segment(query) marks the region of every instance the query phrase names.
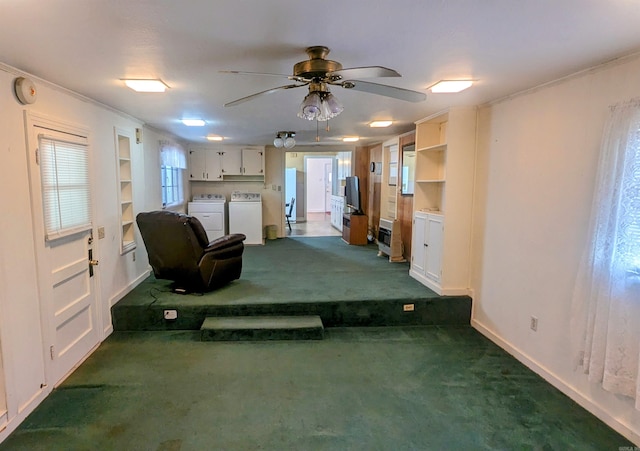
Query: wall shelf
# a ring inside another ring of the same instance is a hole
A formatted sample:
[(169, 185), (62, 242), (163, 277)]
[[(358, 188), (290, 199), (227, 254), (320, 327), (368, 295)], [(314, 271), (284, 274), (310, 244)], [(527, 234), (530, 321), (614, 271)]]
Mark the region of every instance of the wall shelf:
[(415, 185), (411, 267), (410, 275), (441, 295), (453, 295), (468, 294), (470, 257), (469, 252), (471, 236), (471, 212), (475, 155), (476, 109), (472, 108), (453, 108), (416, 122), (416, 181)]
[(126, 131), (115, 128), (115, 138), (119, 187), (120, 219), (120, 253), (124, 254), (131, 251), (136, 248), (135, 235), (132, 178), (131, 145), (133, 139), (132, 134)]

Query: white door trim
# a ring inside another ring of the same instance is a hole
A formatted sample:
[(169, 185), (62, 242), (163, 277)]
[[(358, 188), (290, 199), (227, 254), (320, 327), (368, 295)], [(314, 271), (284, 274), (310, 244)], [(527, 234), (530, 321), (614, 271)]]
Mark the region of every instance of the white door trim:
[[(68, 368), (58, 368), (52, 357), (55, 334), (54, 317), (65, 318), (74, 307), (74, 303), (57, 312), (53, 302), (51, 288), (60, 280), (65, 280), (69, 275), (76, 274), (78, 269), (86, 268), (89, 260), (82, 262), (80, 258), (54, 273), (51, 272), (51, 264), (45, 244), (45, 235), (41, 186), (37, 152), (38, 144), (37, 133), (40, 129), (86, 137), (90, 150), (92, 147), (90, 130), (80, 125), (66, 122), (37, 113), (25, 111), (26, 142), (27, 146), (31, 199), (31, 205), (37, 275), (37, 281), (40, 312), (40, 321), (42, 332), (42, 352), (44, 363), (46, 387), (50, 390), (66, 377), (86, 356), (75, 362)], [(103, 338), (103, 331), (98, 286), (99, 271), (94, 271), (94, 277), (89, 278), (89, 290), (93, 298), (92, 303), (91, 321), (97, 332), (95, 342), (91, 347), (91, 352)], [(95, 180), (91, 149), (88, 156), (90, 180)], [(92, 243), (93, 259), (98, 259), (97, 239)], [(92, 203), (92, 217), (95, 218), (95, 204)], [(66, 350), (55, 350), (55, 352), (61, 352)]]

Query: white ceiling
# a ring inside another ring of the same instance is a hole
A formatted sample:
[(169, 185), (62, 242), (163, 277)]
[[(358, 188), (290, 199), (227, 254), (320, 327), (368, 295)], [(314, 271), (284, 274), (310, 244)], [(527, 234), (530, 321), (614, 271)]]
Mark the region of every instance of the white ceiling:
[[(396, 69), (403, 77), (366, 80), (426, 92), (428, 100), (416, 104), (336, 87), (331, 90), (346, 108), (340, 116), (329, 121), (330, 132), (319, 126), (322, 143), (337, 142), (343, 135), (361, 135), (363, 142), (373, 142), (411, 129), (414, 121), (453, 105), (469, 105), (485, 103), (640, 50), (640, 0), (348, 0), (319, 2), (279, 0), (0, 0), (0, 61), (84, 95), (190, 141), (204, 142), (208, 133), (223, 135), (232, 144), (271, 144), (277, 130), (295, 130), (297, 142), (315, 142), (316, 124), (295, 116), (307, 88), (285, 90), (227, 109), (223, 104), (260, 91), (292, 83), (285, 78), (223, 74), (218, 71), (229, 70), (291, 74), (294, 63), (307, 59), (305, 47), (321, 44), (332, 49), (329, 58), (340, 62), (345, 68), (378, 65)], [(124, 87), (121, 78), (160, 78), (172, 88), (164, 94), (137, 93)], [(473, 78), (478, 83), (460, 94), (432, 94), (425, 89), (439, 79)], [(392, 119), (397, 122), (390, 129), (374, 130), (365, 125), (373, 119)], [(201, 117), (207, 121), (206, 127), (188, 128), (178, 121), (187, 117)]]

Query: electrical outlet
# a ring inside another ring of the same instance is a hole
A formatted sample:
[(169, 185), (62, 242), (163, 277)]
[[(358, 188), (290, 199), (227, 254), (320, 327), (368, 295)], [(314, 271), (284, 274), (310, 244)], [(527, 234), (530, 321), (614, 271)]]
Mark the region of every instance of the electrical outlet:
[(403, 307), (403, 311), (406, 312), (411, 312), (415, 310), (415, 305), (413, 304), (404, 304)]
[(164, 319), (169, 320), (176, 320), (178, 316), (177, 310), (164, 310)]
[(530, 321), (530, 329), (534, 331), (537, 331), (538, 325), (538, 318), (534, 316), (531, 316)]

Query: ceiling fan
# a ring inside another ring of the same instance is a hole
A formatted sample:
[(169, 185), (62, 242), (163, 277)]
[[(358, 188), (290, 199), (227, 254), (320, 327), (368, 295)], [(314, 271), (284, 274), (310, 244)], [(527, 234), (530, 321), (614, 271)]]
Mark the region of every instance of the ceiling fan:
[(309, 59), (295, 64), (293, 68), (293, 75), (234, 71), (221, 71), (225, 73), (248, 75), (259, 75), (281, 77), (285, 77), (297, 83), (277, 87), (260, 92), (226, 103), (225, 107), (235, 106), (262, 96), (279, 91), (307, 86), (309, 87), (309, 93), (302, 102), (298, 116), (305, 119), (314, 120), (327, 120), (338, 115), (343, 110), (342, 106), (329, 91), (329, 86), (335, 86), (389, 97), (412, 102), (419, 102), (426, 99), (426, 94), (416, 91), (359, 80), (361, 78), (396, 77), (401, 76), (397, 71), (379, 66), (360, 67), (343, 69), (342, 65), (338, 62), (326, 59), (331, 49), (324, 46), (313, 46), (306, 49)]

